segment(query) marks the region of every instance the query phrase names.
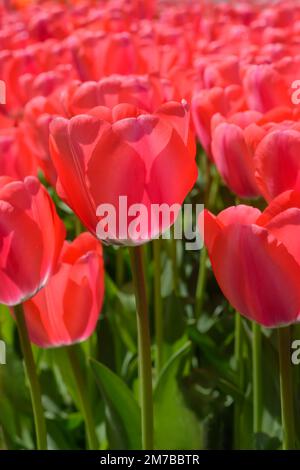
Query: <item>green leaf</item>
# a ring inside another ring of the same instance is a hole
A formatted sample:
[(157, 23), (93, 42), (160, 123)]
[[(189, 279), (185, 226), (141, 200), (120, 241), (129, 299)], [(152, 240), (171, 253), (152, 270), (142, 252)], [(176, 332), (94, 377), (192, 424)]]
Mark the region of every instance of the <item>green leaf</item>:
[(180, 339), (184, 335), (185, 331), (186, 324), (185, 313), (185, 303), (183, 299), (173, 294), (165, 299), (163, 320), (164, 322), (164, 338), (167, 343), (173, 343)]
[(90, 362), (93, 371), (103, 399), (105, 403), (105, 407), (107, 424), (107, 432), (110, 445), (110, 449), (129, 450), (136, 450), (141, 449), (141, 415), (139, 407), (127, 385), (116, 375), (104, 365), (92, 359)]
[[(136, 316), (135, 297), (132, 292), (124, 292), (119, 290), (107, 273), (105, 278), (106, 294), (105, 310), (107, 311), (109, 319), (113, 318), (112, 322), (115, 329), (127, 350), (129, 349), (131, 352), (136, 353), (137, 336), (136, 325)], [(115, 335), (115, 340), (118, 340), (116, 333)]]
[(195, 450), (201, 448), (202, 436), (201, 426), (194, 412), (189, 408), (185, 402), (184, 396), (180, 387), (179, 376), (181, 377), (187, 356), (190, 350), (191, 344), (187, 343), (186, 345), (173, 355), (162, 371), (156, 386), (154, 394), (155, 426), (155, 449), (178, 449)]
[(280, 440), (276, 437), (269, 436), (268, 434), (264, 433), (258, 433), (254, 435), (254, 446), (255, 450), (276, 450), (280, 449), (281, 445), (281, 444)]

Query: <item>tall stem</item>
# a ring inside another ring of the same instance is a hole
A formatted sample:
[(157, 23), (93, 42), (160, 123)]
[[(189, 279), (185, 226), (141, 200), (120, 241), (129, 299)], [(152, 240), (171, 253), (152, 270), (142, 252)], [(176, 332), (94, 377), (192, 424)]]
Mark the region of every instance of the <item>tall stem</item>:
[[(241, 392), (243, 391), (244, 385), (244, 378), (243, 355), (243, 331), (242, 318), (240, 314), (236, 311), (235, 318), (235, 366), (238, 377), (238, 385)], [(234, 414), (234, 418), (235, 424), (234, 428), (235, 436), (234, 434), (235, 448), (239, 449), (241, 445), (242, 414), (242, 403), (238, 401), (235, 405)]]
[(142, 440), (143, 450), (153, 450), (153, 405), (152, 382), (151, 346), (148, 315), (148, 311), (144, 269), (143, 262), (143, 252), (142, 247), (138, 246), (139, 247), (129, 248), (131, 261), (131, 267), (135, 291), (137, 314), (138, 343), (139, 349), (139, 369), (141, 393), (142, 434)]
[(179, 277), (177, 261), (177, 241), (175, 237), (175, 230), (174, 225), (172, 229), (171, 244), (171, 259), (172, 263), (173, 281), (173, 285), (174, 293), (177, 295), (179, 292)]
[(158, 377), (163, 365), (163, 331), (162, 308), (161, 285), (161, 239), (153, 240), (154, 267), (154, 285), (155, 307), (155, 325), (156, 347), (156, 371)]
[(82, 231), (82, 227), (80, 219), (75, 215), (74, 218), (75, 216), (75, 233), (76, 237), (80, 235)]
[(262, 399), (262, 346), (261, 342), (262, 340), (261, 329), (260, 325), (255, 322), (252, 322), (252, 360), (253, 382), (253, 427), (254, 433), (260, 433), (262, 429), (262, 416), (263, 412)]
[(292, 336), (291, 331), (291, 326), (278, 328), (279, 361), (280, 369), (280, 383), (281, 405), (283, 436), (283, 450), (291, 450), (295, 449), (295, 423), (293, 387), (293, 374), (290, 354), (291, 348), (291, 340)]
[(80, 405), (81, 411), (83, 415), (85, 423), (86, 428), (86, 432), (89, 448), (92, 450), (97, 450), (99, 446), (96, 434), (95, 429), (92, 412), (89, 400), (87, 399), (85, 391), (86, 387), (85, 380), (82, 374), (77, 352), (77, 345), (73, 345), (66, 348), (67, 356), (68, 354), (69, 361), (73, 374), (76, 384), (76, 388)]
[(46, 427), (43, 409), (42, 406), (40, 385), (38, 379), (32, 351), (22, 305), (21, 304), (14, 307), (15, 317), (17, 326), (23, 355), (29, 384), (32, 406), (33, 410), (38, 450), (47, 450), (47, 440)]
[(118, 248), (117, 250), (116, 257), (116, 278), (117, 286), (120, 287), (122, 286), (124, 279), (124, 270), (125, 266), (124, 259), (124, 253), (122, 248)]
[(207, 274), (206, 262), (207, 258), (207, 251), (205, 247), (203, 247), (201, 251), (200, 260), (200, 264), (198, 277), (197, 284), (195, 300), (195, 317), (197, 320), (200, 316), (202, 309), (206, 284)]
[[(201, 251), (196, 291), (195, 298), (195, 319), (199, 318), (202, 309), (207, 277), (207, 251), (204, 246)], [(207, 162), (207, 171), (206, 180), (207, 188), (205, 204), (211, 211), (214, 208), (219, 188), (219, 176), (217, 171)], [(211, 180), (212, 175), (210, 174), (214, 171), (212, 179)]]

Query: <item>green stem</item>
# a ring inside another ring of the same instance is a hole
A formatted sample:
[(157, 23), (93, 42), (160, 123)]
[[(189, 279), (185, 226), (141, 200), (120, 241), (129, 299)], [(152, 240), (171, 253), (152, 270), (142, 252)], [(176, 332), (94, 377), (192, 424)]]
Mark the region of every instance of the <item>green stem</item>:
[[(197, 283), (195, 298), (195, 319), (197, 320), (200, 316), (202, 309), (205, 291), (207, 276), (207, 251), (205, 247), (203, 247), (201, 252), (199, 269)], [(208, 162), (207, 169), (208, 167), (207, 180), (207, 190), (206, 199), (205, 203), (211, 211), (214, 207), (218, 193), (219, 187), (219, 181), (220, 183), (218, 172)], [(213, 171), (213, 179), (211, 179), (211, 174)]]
[(163, 365), (163, 329), (162, 308), (161, 285), (161, 239), (153, 240), (154, 267), (154, 285), (155, 307), (155, 325), (156, 347), (156, 373), (158, 378)]
[(137, 314), (138, 343), (139, 349), (139, 369), (141, 393), (142, 434), (142, 440), (143, 450), (153, 450), (153, 405), (152, 382), (151, 342), (150, 337), (148, 314), (147, 297), (146, 293), (145, 276), (143, 262), (143, 251), (141, 245), (133, 248), (129, 248), (131, 261), (131, 267), (135, 291)]
[(291, 359), (290, 355), (292, 334), (291, 333), (291, 326), (279, 328), (278, 329), (279, 359), (280, 371), (280, 382), (281, 404), (283, 435), (283, 450), (291, 450), (295, 449), (295, 421), (293, 387), (293, 375)]
[(75, 215), (75, 233), (76, 237), (80, 235), (82, 231), (82, 227), (80, 219)]
[(205, 247), (203, 247), (201, 251), (200, 259), (200, 263), (198, 276), (196, 292), (195, 299), (195, 316), (196, 320), (199, 318), (201, 313), (204, 299), (205, 287), (206, 287), (207, 271), (206, 263), (207, 259), (207, 251)]
[(261, 329), (260, 325), (255, 322), (252, 322), (252, 354), (253, 388), (253, 427), (254, 433), (260, 433), (262, 430), (262, 417), (263, 413), (262, 396), (262, 338)]
[[(235, 366), (238, 377), (238, 387), (242, 394), (244, 385), (244, 378), (243, 355), (243, 331), (242, 318), (240, 314), (236, 311), (235, 318)], [(242, 410), (243, 406), (241, 402), (239, 401), (235, 404), (234, 417), (235, 424), (234, 429), (235, 434), (234, 437), (235, 445), (235, 449), (239, 449), (241, 446), (241, 440), (242, 418)]]
[(218, 172), (216, 168), (212, 166), (212, 174), (213, 172), (212, 180), (210, 184), (209, 192), (208, 194), (207, 207), (211, 210), (213, 210), (217, 199), (219, 189), (220, 181), (220, 177)]
[(14, 307), (15, 317), (18, 330), (22, 352), (23, 354), (29, 384), (32, 406), (33, 410), (38, 450), (47, 450), (47, 437), (45, 419), (42, 406), (40, 385), (39, 383), (35, 365), (30, 341), (22, 305), (21, 304)]
[(82, 374), (80, 363), (78, 357), (77, 349), (77, 345), (73, 345), (65, 348), (66, 350), (73, 375), (75, 380), (78, 397), (82, 414), (84, 418), (88, 443), (90, 450), (97, 450), (99, 447), (94, 425), (93, 416), (89, 401), (86, 396), (85, 390), (86, 386), (85, 380)]
[(177, 262), (177, 241), (175, 238), (174, 226), (172, 230), (171, 243), (171, 259), (172, 263), (173, 281), (173, 285), (174, 293), (177, 295), (179, 291), (179, 276)]
[(117, 250), (116, 257), (116, 278), (117, 286), (120, 287), (122, 286), (124, 279), (124, 270), (125, 266), (124, 261), (124, 253), (122, 248), (118, 248)]

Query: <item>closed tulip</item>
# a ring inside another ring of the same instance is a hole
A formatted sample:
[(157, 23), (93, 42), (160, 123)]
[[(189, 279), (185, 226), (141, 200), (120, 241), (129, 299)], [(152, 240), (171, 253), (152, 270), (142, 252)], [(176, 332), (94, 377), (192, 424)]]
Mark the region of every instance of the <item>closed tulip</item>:
[(55, 187), (57, 177), (56, 172), (51, 159), (49, 149), (49, 126), (54, 117), (64, 112), (59, 105), (57, 100), (40, 96), (33, 99), (26, 105), (24, 112), (24, 117), (20, 127), (21, 132), (23, 136), (24, 150), (27, 154), (33, 155), (36, 161), (36, 165), (43, 173), (47, 181)]
[(216, 217), (205, 209), (204, 228), (205, 243), (208, 249), (213, 271), (219, 285), (225, 296), (234, 308), (247, 318), (267, 327), (275, 327), (299, 321), (300, 317), (300, 292), (299, 288), (300, 270), (300, 254), (299, 245), (300, 223), (300, 193), (293, 191), (286, 191), (273, 200), (264, 212), (252, 207), (242, 205), (227, 208)]
[[(236, 114), (226, 120), (215, 115), (211, 123), (216, 126), (212, 133), (212, 156), (220, 174), (230, 189), (239, 196), (249, 198), (258, 196), (260, 193), (255, 178), (255, 171), (253, 155), (253, 132), (257, 131), (260, 136), (260, 129), (254, 126), (250, 126), (261, 118), (261, 114), (254, 111), (244, 111), (246, 112)], [(215, 122), (218, 118), (218, 124)]]
[(17, 179), (21, 179), (31, 175), (36, 176), (38, 170), (36, 161), (33, 155), (26, 150), (24, 143), (24, 135), (20, 128), (11, 127), (7, 129), (0, 129), (0, 176), (9, 176)]
[(63, 224), (57, 215), (52, 201), (46, 190), (35, 177), (28, 177), (23, 181), (16, 181), (8, 177), (0, 177), (0, 303), (12, 306), (17, 305), (35, 294), (48, 280), (55, 268), (65, 235), (65, 230)]
[(208, 63), (204, 70), (203, 80), (206, 88), (219, 87), (225, 87), (234, 84), (238, 85), (241, 83), (239, 69), (239, 61), (238, 57), (229, 55), (221, 58), (220, 60), (210, 63)]
[(299, 157), (300, 147), (300, 123), (289, 121), (271, 127), (259, 144), (256, 149), (254, 157), (255, 162), (257, 183), (263, 196), (268, 202), (285, 190), (294, 189), (300, 191), (300, 161)]
[(169, 221), (153, 217), (149, 223), (142, 224), (138, 237), (132, 237), (125, 222), (125, 234), (120, 235), (118, 228), (114, 234), (99, 235), (98, 228), (101, 223), (101, 216), (97, 217), (98, 208), (108, 204), (122, 217), (126, 215), (120, 205), (120, 197), (127, 197), (127, 208), (141, 204), (151, 218), (151, 204), (180, 205), (196, 181), (197, 169), (195, 162), (195, 147), (189, 124), (189, 113), (185, 103), (170, 102), (161, 106), (156, 112), (148, 114), (132, 105), (122, 104), (115, 106), (112, 110), (104, 107), (97, 107), (88, 114), (76, 116), (69, 120), (61, 118), (54, 120), (50, 127), (50, 150), (58, 175), (58, 191), (90, 231), (108, 243), (139, 244), (144, 243), (168, 228), (174, 222), (176, 214), (172, 213)]
[(211, 129), (212, 119), (215, 114), (220, 113), (224, 116), (229, 116), (244, 109), (245, 104), (242, 87), (236, 85), (232, 85), (225, 88), (216, 87), (198, 92), (194, 94), (191, 107), (194, 126), (199, 140), (208, 156), (211, 157)]
[(262, 112), (266, 112), (278, 106), (291, 106), (291, 100), (290, 83), (272, 66), (268, 64), (264, 64), (262, 65), (253, 65), (248, 67), (245, 74), (243, 83), (244, 83), (245, 96), (250, 109), (256, 110)]
[(169, 80), (161, 79), (157, 76), (145, 75), (112, 75), (103, 78), (97, 82), (93, 81), (72, 83), (65, 91), (64, 96), (64, 105), (68, 115), (73, 116), (77, 114), (85, 113), (97, 106), (103, 106), (111, 108), (121, 103), (129, 103), (149, 112), (153, 111), (163, 103), (174, 98), (175, 91)]
[(75, 68), (81, 81), (95, 80), (99, 80), (101, 77), (116, 74), (128, 75), (138, 73), (138, 74), (148, 72), (147, 65), (141, 53), (140, 40), (136, 34), (128, 32), (124, 32), (113, 33), (101, 31), (94, 32), (90, 31), (81, 31), (80, 34), (74, 36), (70, 42)]
[(94, 331), (102, 307), (104, 291), (104, 272), (102, 250), (100, 243), (89, 233), (83, 233), (71, 243), (65, 242), (61, 254), (57, 269), (48, 281), (47, 285), (28, 301), (24, 303), (24, 311), (31, 341), (43, 348), (67, 345), (87, 339)]

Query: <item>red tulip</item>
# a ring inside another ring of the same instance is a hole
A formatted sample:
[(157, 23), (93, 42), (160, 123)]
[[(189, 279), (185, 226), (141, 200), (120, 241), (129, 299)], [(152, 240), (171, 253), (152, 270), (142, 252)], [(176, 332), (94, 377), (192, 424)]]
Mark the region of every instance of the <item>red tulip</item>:
[(135, 34), (128, 32), (109, 33), (102, 31), (88, 31), (88, 30), (73, 36), (70, 42), (75, 68), (81, 81), (94, 80), (99, 80), (101, 77), (113, 74), (117, 74), (128, 75), (138, 73), (146, 73), (148, 70), (141, 54), (141, 50), (139, 42), (139, 37)]
[(33, 99), (25, 106), (23, 120), (20, 125), (23, 136), (24, 144), (24, 150), (29, 154), (34, 156), (38, 167), (43, 173), (47, 181), (55, 187), (57, 177), (56, 172), (51, 159), (49, 149), (49, 125), (56, 115), (60, 115), (64, 112), (59, 100), (54, 98), (40, 96)]
[(219, 172), (230, 189), (240, 197), (255, 197), (259, 195), (259, 190), (256, 183), (252, 147), (251, 142), (248, 141), (250, 134), (247, 128), (253, 123), (257, 122), (261, 117), (260, 113), (253, 111), (244, 111), (246, 112), (236, 114), (226, 120), (216, 114), (212, 121), (212, 127), (216, 126), (212, 133), (212, 155)]
[(268, 111), (278, 106), (291, 106), (291, 90), (290, 88), (291, 84), (286, 82), (286, 80), (275, 68), (270, 65), (264, 65), (254, 65), (249, 67), (245, 73), (244, 84), (245, 96), (250, 109), (256, 110), (262, 112)]
[(72, 83), (65, 91), (64, 96), (64, 105), (69, 115), (73, 116), (77, 114), (85, 113), (97, 106), (103, 106), (111, 108), (121, 103), (130, 103), (146, 111), (151, 112), (158, 108), (161, 104), (174, 98), (175, 93), (174, 89), (168, 80), (163, 80), (155, 76), (147, 75), (112, 75), (102, 79), (97, 82), (93, 81)]
[(224, 87), (235, 84), (238, 85), (241, 83), (239, 71), (239, 60), (237, 56), (229, 56), (231, 55), (220, 58), (219, 60), (208, 63), (204, 70), (203, 80), (206, 88), (219, 87)]
[(300, 149), (300, 123), (291, 121), (272, 126), (269, 133), (264, 137), (256, 148), (255, 157), (256, 174), (257, 182), (261, 192), (267, 201), (269, 201), (282, 192), (290, 189), (294, 189), (300, 191), (300, 161), (299, 157)]
[[(134, 204), (143, 204), (147, 211), (147, 215), (151, 214), (151, 204), (164, 204), (171, 206), (176, 203), (181, 204), (197, 179), (197, 168), (195, 162), (195, 146), (189, 126), (189, 115), (186, 105), (175, 102), (170, 102), (165, 104), (152, 114), (148, 114), (131, 105), (121, 104), (111, 109), (100, 107), (96, 108), (89, 114), (77, 116), (69, 120), (59, 118), (53, 121), (50, 128), (50, 149), (59, 180), (57, 189), (89, 230), (96, 235), (99, 219), (96, 215), (98, 206), (109, 203), (119, 215), (120, 196), (126, 196), (128, 207)], [(170, 220), (151, 220), (148, 227), (143, 226), (139, 237), (133, 241), (126, 225), (126, 232), (121, 238), (118, 228), (114, 234), (107, 234), (106, 240), (115, 243), (144, 243), (169, 227), (174, 221), (173, 213)]]
[(211, 157), (211, 122), (213, 117), (216, 113), (220, 113), (224, 116), (228, 116), (241, 110), (243, 110), (245, 105), (242, 88), (236, 85), (232, 85), (224, 89), (219, 87), (215, 87), (208, 90), (203, 90), (195, 94), (192, 100), (192, 104), (191, 108), (194, 126), (199, 140), (207, 154), (207, 155)]
[(300, 251), (299, 246), (300, 224), (300, 193), (293, 191), (286, 191), (273, 200), (266, 210), (262, 213), (256, 208), (241, 205), (225, 209), (216, 217), (205, 209), (204, 230), (204, 235), (214, 273), (218, 283), (224, 294), (235, 309), (248, 318), (268, 327), (274, 327), (300, 321), (300, 292), (299, 288), (300, 270)]
[(31, 341), (41, 347), (54, 347), (67, 345), (87, 339), (94, 331), (102, 307), (104, 291), (104, 270), (101, 244), (91, 235), (87, 233), (83, 233), (71, 243), (65, 241), (57, 270), (50, 278), (46, 286), (24, 304), (24, 311)]
[(129, 3), (129, 7), (130, 13), (134, 13), (135, 17), (143, 18), (147, 18), (151, 19), (154, 15), (156, 10), (157, 5), (156, 4), (156, 0), (130, 0), (132, 1), (127, 3)]
[(24, 144), (24, 136), (19, 128), (12, 127), (7, 129), (0, 129), (0, 176), (9, 176), (18, 179), (22, 179), (30, 175), (37, 175), (37, 164), (32, 154), (26, 151)]
[(0, 184), (0, 303), (12, 306), (20, 303), (32, 296), (46, 283), (56, 265), (65, 234), (64, 226), (56, 214), (55, 207), (48, 193), (35, 177), (28, 177), (23, 181), (16, 181), (8, 177), (0, 177)]

